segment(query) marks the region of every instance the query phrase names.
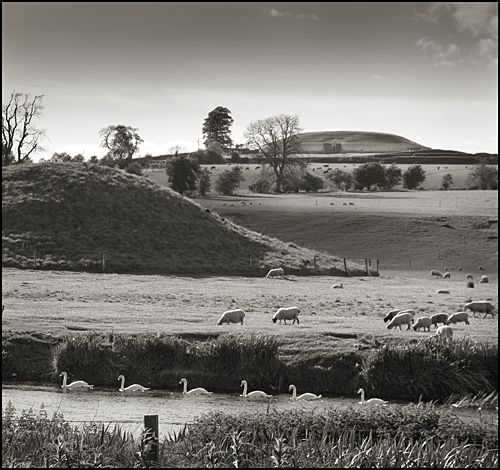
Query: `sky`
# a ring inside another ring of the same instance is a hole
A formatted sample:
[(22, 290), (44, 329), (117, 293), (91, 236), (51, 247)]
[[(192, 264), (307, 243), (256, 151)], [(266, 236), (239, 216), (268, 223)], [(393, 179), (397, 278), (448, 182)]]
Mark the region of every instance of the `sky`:
[(469, 152), (498, 152), (498, 3), (368, 3), (354, 2), (304, 3), (290, 2), (268, 3), (100, 3), (2, 2), (2, 100), (4, 104), (13, 90), (43, 96), (44, 110), (36, 125), (46, 130), (45, 151), (33, 159), (50, 158), (54, 152), (104, 156), (99, 130), (112, 124), (136, 127), (143, 141), (136, 156), (165, 154), (176, 145), (188, 151), (203, 147), (202, 125), (209, 112), (218, 106), (228, 107), (234, 120), (231, 136), (235, 143), (245, 143), (244, 133), (248, 123), (279, 114), (297, 114), (303, 131), (348, 130), (384, 132), (400, 135), (425, 146)]

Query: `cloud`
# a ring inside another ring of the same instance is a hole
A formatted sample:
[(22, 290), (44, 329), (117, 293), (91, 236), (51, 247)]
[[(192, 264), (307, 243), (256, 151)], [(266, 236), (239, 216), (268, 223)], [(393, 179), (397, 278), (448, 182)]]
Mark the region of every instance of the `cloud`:
[[(415, 18), (436, 24), (448, 21), (451, 23), (458, 33), (465, 34), (469, 36), (474, 42), (473, 46), (465, 54), (471, 61), (476, 63), (481, 62), (491, 66), (497, 66), (498, 42), (498, 7), (496, 2), (477, 2), (473, 3), (461, 2), (435, 2), (428, 5), (423, 9), (414, 13)], [(449, 59), (443, 58), (441, 62), (447, 62)], [(455, 52), (452, 50), (447, 51), (451, 55)], [(420, 43), (420, 47), (425, 51), (426, 50)]]
[(305, 19), (310, 20), (319, 21), (319, 17), (313, 13), (294, 13), (287, 11), (281, 11), (275, 8), (261, 7), (265, 15), (271, 18), (286, 18)]
[(383, 78), (383, 76), (379, 74), (371, 74), (370, 77), (371, 78), (375, 80), (382, 80)]
[(430, 53), (432, 57), (434, 65), (439, 66), (453, 66), (463, 61), (461, 54), (460, 48), (456, 45), (452, 43), (446, 47), (426, 37), (422, 37), (414, 44), (424, 51)]

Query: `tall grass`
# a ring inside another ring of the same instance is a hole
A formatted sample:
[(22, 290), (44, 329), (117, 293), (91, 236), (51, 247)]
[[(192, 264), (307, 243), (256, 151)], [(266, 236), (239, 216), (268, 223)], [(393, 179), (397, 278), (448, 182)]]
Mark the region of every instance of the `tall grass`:
[(98, 333), (87, 333), (73, 337), (67, 337), (56, 351), (54, 361), (56, 375), (64, 370), (72, 374), (82, 377), (96, 385), (114, 385), (118, 375), (123, 374), (131, 381), (139, 380), (150, 386), (158, 388), (173, 388), (178, 387), (179, 378), (184, 375), (190, 382), (205, 379), (205, 386), (210, 386), (214, 390), (239, 390), (240, 381), (244, 378), (254, 381), (258, 385), (274, 384), (282, 367), (278, 359), (279, 340), (275, 337), (256, 334), (248, 335), (222, 335), (211, 341), (192, 343), (179, 338), (166, 335), (153, 335), (149, 334), (137, 335), (114, 334), (110, 341), (110, 336)]
[[(236, 416), (219, 413), (203, 415), (181, 432), (166, 438), (160, 443), (158, 467), (255, 467), (262, 468), (277, 467), (349, 467), (399, 468), (410, 467), (473, 467), (496, 468), (498, 464), (498, 436), (495, 427), (483, 424), (473, 426), (432, 408), (420, 409), (412, 405), (397, 413), (385, 415), (387, 409), (332, 410), (321, 416), (310, 412), (297, 411), (266, 414), (247, 414)], [(153, 466), (147, 462), (148, 447), (143, 436), (137, 439), (119, 429), (89, 424), (79, 429), (71, 426), (58, 414), (49, 420), (44, 409), (37, 415), (31, 410), (22, 412), (18, 419), (12, 406), (7, 406), (2, 417), (2, 467), (140, 467)]]
[(415, 344), (403, 343), (392, 343), (374, 351), (363, 364), (362, 378), (367, 388), (372, 392), (387, 398), (394, 398), (416, 400), (421, 394), (424, 400), (445, 399), (454, 394), (462, 396), (481, 392), (490, 393), (498, 388), (498, 345), (477, 342), (467, 338), (457, 340), (447, 341), (432, 337)]

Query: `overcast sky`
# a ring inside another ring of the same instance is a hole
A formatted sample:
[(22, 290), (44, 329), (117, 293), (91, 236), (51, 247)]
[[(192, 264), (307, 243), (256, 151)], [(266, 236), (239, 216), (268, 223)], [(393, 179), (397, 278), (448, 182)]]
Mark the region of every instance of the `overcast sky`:
[(4, 103), (12, 90), (43, 95), (45, 108), (39, 124), (47, 133), (45, 158), (56, 152), (103, 156), (98, 130), (116, 123), (136, 127), (144, 141), (138, 154), (162, 154), (176, 144), (195, 150), (206, 114), (219, 105), (229, 108), (233, 116), (232, 139), (237, 143), (244, 143), (243, 133), (249, 122), (279, 114), (297, 114), (304, 130), (361, 130), (395, 133), (426, 146), (474, 152), (497, 152), (498, 6), (494, 3), (123, 3), (2, 3), (2, 98)]

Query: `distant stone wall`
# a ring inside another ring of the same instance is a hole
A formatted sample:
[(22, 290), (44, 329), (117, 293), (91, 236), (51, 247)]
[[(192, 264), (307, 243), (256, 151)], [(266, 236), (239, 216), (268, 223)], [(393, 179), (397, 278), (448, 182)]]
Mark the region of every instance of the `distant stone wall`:
[(375, 142), (340, 142), (332, 140), (333, 141), (313, 142), (302, 142), (300, 146), (302, 153), (325, 153), (329, 154), (336, 153), (342, 153), (383, 152), (406, 152), (410, 150), (418, 150), (414, 146), (412, 147), (407, 144), (398, 142), (398, 143), (383, 142), (379, 143)]

